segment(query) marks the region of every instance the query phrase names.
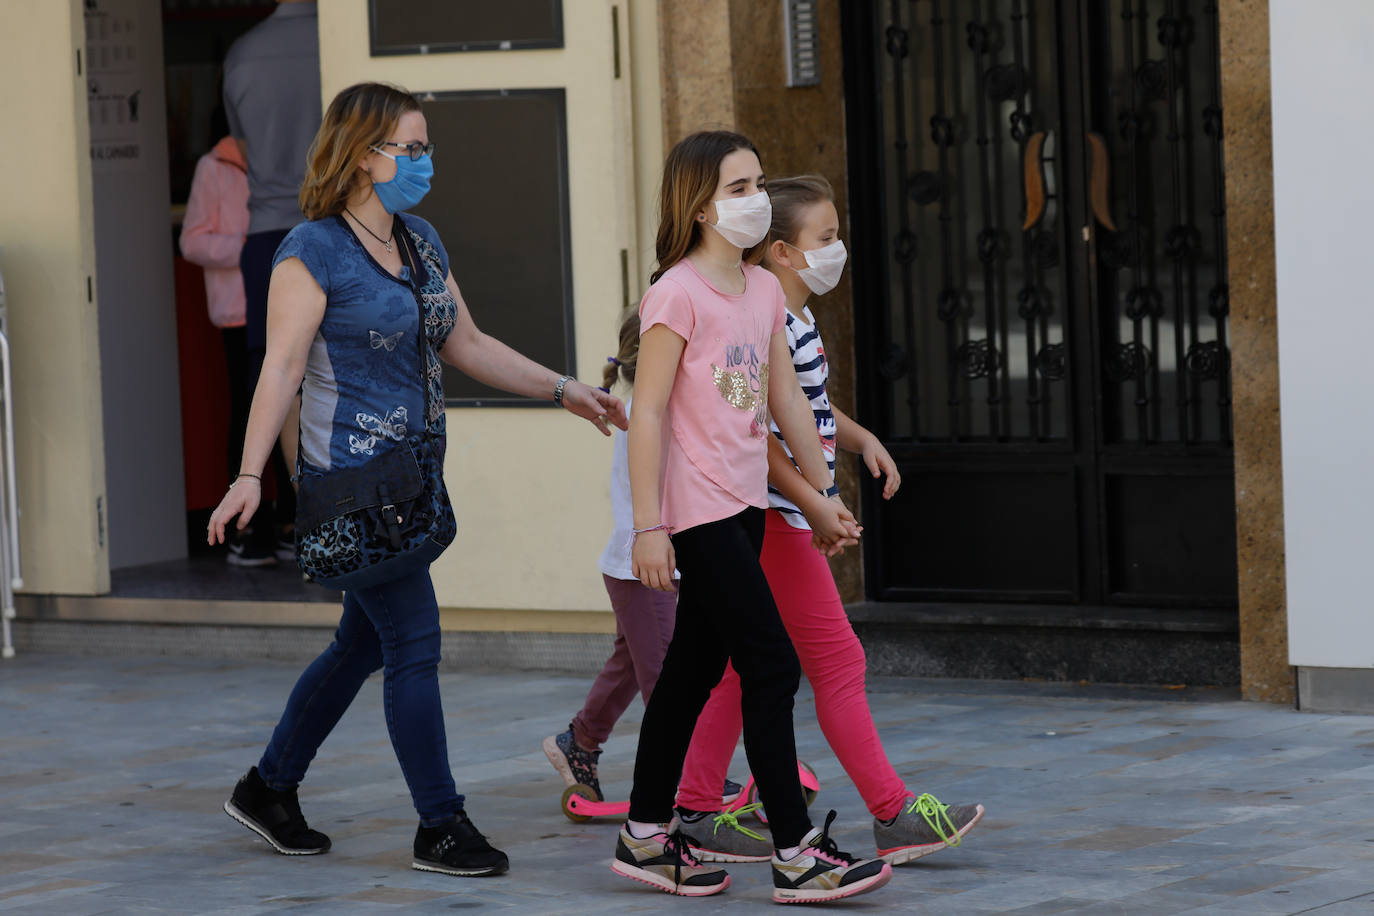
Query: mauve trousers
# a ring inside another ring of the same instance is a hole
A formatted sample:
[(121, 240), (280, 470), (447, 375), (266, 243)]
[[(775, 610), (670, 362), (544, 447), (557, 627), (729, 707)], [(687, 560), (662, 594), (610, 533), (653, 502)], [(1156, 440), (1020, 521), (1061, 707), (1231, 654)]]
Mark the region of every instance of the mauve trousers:
[(588, 750), (597, 750), (609, 738), (614, 726), (638, 693), (647, 705), (658, 678), (672, 635), (676, 613), (677, 595), (648, 588), (636, 580), (622, 580), (602, 574), (616, 619), (616, 634), (612, 653), (590, 689), (583, 706), (571, 722), (575, 743)]

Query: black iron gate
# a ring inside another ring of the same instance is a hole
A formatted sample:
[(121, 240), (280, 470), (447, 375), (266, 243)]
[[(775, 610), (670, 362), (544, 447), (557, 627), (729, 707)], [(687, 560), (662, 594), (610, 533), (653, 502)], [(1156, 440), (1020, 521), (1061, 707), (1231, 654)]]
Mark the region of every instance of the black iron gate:
[(852, 243), (862, 411), (902, 466), (905, 486), (891, 503), (865, 498), (867, 589), (875, 599), (1212, 608), (1235, 607), (1236, 578), (1217, 10), (1215, 0), (857, 0), (844, 7)]

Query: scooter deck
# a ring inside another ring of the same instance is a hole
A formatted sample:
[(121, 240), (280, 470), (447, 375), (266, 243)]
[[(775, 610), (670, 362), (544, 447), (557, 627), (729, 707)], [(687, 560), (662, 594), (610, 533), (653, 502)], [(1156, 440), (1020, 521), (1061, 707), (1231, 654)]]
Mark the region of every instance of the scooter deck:
[[(560, 802), (561, 811), (573, 822), (581, 823), (596, 818), (624, 818), (628, 816), (629, 801), (597, 801), (593, 789), (581, 784), (576, 784), (565, 789)], [(803, 762), (798, 760), (798, 773), (808, 806), (813, 802), (820, 788), (819, 781), (811, 767)], [(737, 797), (723, 808), (728, 811), (738, 810), (756, 800), (757, 793), (752, 775)], [(767, 823), (760, 808), (756, 813), (760, 820)]]

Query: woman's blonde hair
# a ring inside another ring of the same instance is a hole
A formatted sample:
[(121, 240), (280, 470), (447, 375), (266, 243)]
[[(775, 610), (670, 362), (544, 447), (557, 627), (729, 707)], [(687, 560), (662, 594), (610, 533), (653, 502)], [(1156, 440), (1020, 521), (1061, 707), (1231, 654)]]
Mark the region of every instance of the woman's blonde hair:
[(619, 344), (617, 354), (608, 360), (603, 372), (603, 387), (609, 392), (619, 378), (627, 384), (633, 386), (635, 378), (640, 339), (640, 319), (637, 307), (632, 307), (626, 311), (619, 328)]
[(800, 233), (802, 212), (810, 205), (825, 201), (834, 202), (834, 189), (825, 177), (818, 174), (808, 174), (799, 176), (768, 180), (767, 189), (772, 209), (771, 240), (780, 240), (790, 244), (796, 241)]
[[(719, 184), (721, 162), (733, 151), (743, 149), (759, 154), (754, 144), (744, 136), (730, 131), (703, 131), (689, 135), (674, 146), (666, 159), (662, 181), (659, 212), (660, 220), (656, 242), (657, 269), (651, 274), (650, 283), (656, 282), (666, 271), (684, 258), (700, 240), (701, 226), (694, 216), (712, 199)], [(744, 261), (756, 264), (766, 240), (745, 252)]]
[(354, 85), (342, 90), (329, 105), (307, 155), (307, 169), (299, 195), (300, 208), (307, 219), (314, 220), (341, 214), (353, 193), (368, 180), (357, 166), (371, 148), (386, 140), (403, 113), (421, 110), (418, 100), (403, 88), (383, 83), (369, 82)]

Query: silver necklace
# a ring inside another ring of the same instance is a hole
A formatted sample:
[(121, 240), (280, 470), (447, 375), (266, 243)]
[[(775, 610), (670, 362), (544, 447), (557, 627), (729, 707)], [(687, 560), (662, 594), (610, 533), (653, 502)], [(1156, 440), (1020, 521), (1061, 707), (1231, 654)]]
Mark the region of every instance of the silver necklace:
[(354, 214), (349, 209), (345, 208), (345, 212), (354, 219), (354, 221), (382, 245), (389, 254), (393, 250), (394, 230), (391, 236), (384, 240), (374, 232)]

